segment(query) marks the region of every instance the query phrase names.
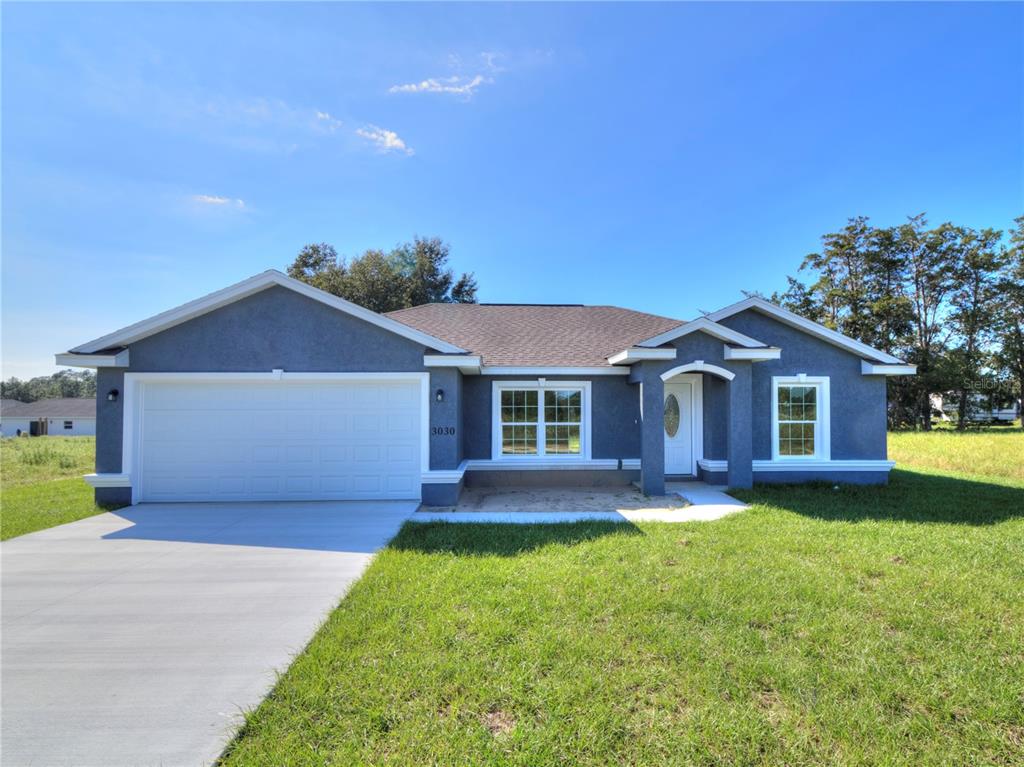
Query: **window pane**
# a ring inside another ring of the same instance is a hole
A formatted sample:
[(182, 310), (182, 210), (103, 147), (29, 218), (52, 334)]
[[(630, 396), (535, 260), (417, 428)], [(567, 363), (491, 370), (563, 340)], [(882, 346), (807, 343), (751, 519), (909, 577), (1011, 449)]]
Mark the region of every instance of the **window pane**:
[(537, 427), (526, 425), (503, 425), (502, 430), (502, 455), (535, 455), (537, 451), (536, 441), (537, 437)]
[(517, 422), (537, 423), (537, 407), (537, 392), (533, 390), (515, 390), (506, 389), (501, 390), (500, 415), (502, 423)]
[(545, 453), (550, 454), (580, 454), (580, 427), (573, 425), (555, 425), (545, 427)]
[(579, 390), (546, 390), (544, 393), (545, 421), (552, 423), (581, 423), (582, 417), (582, 410), (581, 406), (582, 394)]

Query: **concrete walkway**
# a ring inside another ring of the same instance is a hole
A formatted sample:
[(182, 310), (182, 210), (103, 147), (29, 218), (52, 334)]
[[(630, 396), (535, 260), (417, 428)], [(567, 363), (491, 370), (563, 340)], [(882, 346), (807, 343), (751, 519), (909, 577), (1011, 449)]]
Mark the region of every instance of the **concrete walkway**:
[(257, 705), (373, 557), (415, 509), (416, 502), (353, 503), (166, 504), (129, 507), (0, 543), (2, 562), (2, 751), (2, 765), (53, 767), (196, 767), (213, 763), (241, 721), (241, 712)]
[(674, 522), (710, 521), (747, 508), (746, 504), (726, 494), (723, 487), (710, 486), (698, 481), (688, 482), (671, 482), (666, 485), (667, 492), (676, 494), (686, 499), (691, 505), (678, 509), (648, 509), (608, 511), (525, 512), (461, 512), (420, 510), (409, 518), (413, 522), (442, 521), (460, 523), (503, 523), (524, 524), (572, 522), (586, 520), (599, 520), (621, 522), (649, 521)]

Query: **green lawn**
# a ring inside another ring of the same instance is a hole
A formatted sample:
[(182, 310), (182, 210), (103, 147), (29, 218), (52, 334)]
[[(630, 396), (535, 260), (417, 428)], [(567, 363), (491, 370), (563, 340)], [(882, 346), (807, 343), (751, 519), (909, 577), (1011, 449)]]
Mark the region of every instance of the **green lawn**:
[(94, 469), (95, 439), (91, 437), (0, 438), (0, 540), (5, 539), (79, 519), (103, 511), (93, 503), (93, 490), (80, 478)]
[(889, 457), (897, 461), (898, 466), (944, 471), (950, 471), (973, 475), (1013, 478), (1024, 480), (1024, 429), (1002, 426), (962, 432), (948, 430), (938, 430), (931, 432), (904, 432), (890, 433), (888, 437)]
[[(1024, 451), (1017, 449), (1000, 477), (986, 479), (901, 469), (887, 488), (762, 487), (742, 494), (755, 507), (717, 522), (679, 525), (588, 523), (552, 526), (408, 524), (373, 564), (248, 722), (223, 759), (223, 765), (498, 764), (760, 765), (1022, 764), (1024, 756), (1024, 482), (1018, 478)], [(937, 437), (923, 435), (917, 461), (927, 455)]]

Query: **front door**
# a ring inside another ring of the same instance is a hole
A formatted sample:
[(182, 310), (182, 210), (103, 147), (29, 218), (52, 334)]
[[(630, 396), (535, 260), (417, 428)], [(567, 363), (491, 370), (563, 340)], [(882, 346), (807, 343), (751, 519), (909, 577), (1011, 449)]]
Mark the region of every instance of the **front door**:
[(669, 475), (687, 475), (694, 474), (693, 431), (693, 382), (671, 382), (664, 385), (664, 405), (665, 473)]

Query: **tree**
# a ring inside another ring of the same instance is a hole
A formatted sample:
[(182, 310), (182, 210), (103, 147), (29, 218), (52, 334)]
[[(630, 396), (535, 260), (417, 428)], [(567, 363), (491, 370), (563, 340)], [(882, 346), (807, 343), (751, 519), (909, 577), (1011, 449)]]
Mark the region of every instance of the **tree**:
[(407, 280), (400, 273), (396, 272), (394, 261), (380, 250), (370, 250), (350, 263), (340, 296), (375, 312), (388, 312), (411, 305), (406, 302), (407, 291)]
[(385, 312), (426, 303), (476, 303), (477, 284), (472, 273), (463, 273), (456, 282), (453, 271), (447, 266), (451, 248), (439, 238), (415, 238), (413, 242), (400, 244), (387, 253), (380, 250), (369, 250), (347, 263), (339, 257), (333, 247), (326, 243), (306, 245), (287, 269), (291, 276), (377, 312)]
[(787, 308), (918, 366), (917, 375), (888, 378), (889, 427), (911, 424), (930, 429), (933, 395), (956, 391), (962, 429), (977, 390), (1011, 378), (1017, 397), (1024, 397), (1024, 217), (1018, 218), (1005, 247), (999, 230), (983, 229), (979, 231), (946, 223), (930, 229), (923, 214), (910, 217), (905, 224), (886, 228), (873, 227), (865, 217), (850, 218), (842, 230), (822, 236), (822, 251), (805, 256), (799, 268), (811, 274), (808, 284), (789, 276), (787, 290), (772, 297)]
[(40, 399), (63, 398), (83, 398), (94, 397), (96, 393), (96, 375), (90, 370), (62, 370), (49, 376), (39, 376), (26, 381), (13, 377), (0, 383), (0, 397), (25, 402), (33, 402)]
[(1024, 415), (1024, 215), (1015, 219), (1015, 227), (1010, 230), (1009, 245), (1004, 253), (998, 289), (998, 307), (996, 325), (999, 343), (995, 356), (996, 362), (1006, 373), (1008, 378), (1015, 382), (1018, 412)]
[(344, 262), (340, 260), (334, 247), (326, 243), (305, 245), (287, 270), (289, 276), (336, 295), (342, 295), (346, 271)]
[(949, 360), (952, 377), (956, 383), (958, 414), (957, 429), (962, 430), (966, 428), (974, 398), (985, 375), (983, 368), (989, 355), (989, 343), (995, 339), (995, 322), (997, 314), (997, 299), (1003, 256), (998, 247), (1003, 232), (991, 229), (980, 230), (959, 229), (956, 240), (960, 243), (959, 256), (953, 268), (954, 286), (950, 293), (950, 313), (947, 322), (958, 343), (950, 352)]

